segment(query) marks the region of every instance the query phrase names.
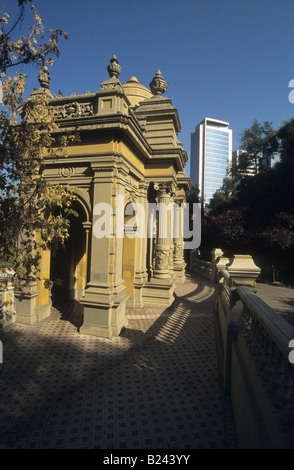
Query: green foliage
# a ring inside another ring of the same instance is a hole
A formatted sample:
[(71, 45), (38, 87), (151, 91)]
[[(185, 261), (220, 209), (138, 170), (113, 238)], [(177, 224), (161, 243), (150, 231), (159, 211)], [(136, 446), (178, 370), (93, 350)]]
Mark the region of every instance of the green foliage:
[[(19, 0), (19, 10), (18, 15), (12, 23), (9, 22), (10, 15), (6, 12), (1, 12), (2, 16), (0, 19), (0, 64), (2, 76), (6, 74), (7, 70), (13, 67), (21, 65), (34, 63), (43, 65), (47, 64), (52, 65), (53, 61), (52, 57), (59, 57), (58, 41), (60, 37), (68, 38), (68, 35), (58, 28), (52, 28), (47, 31), (44, 30), (44, 26), (40, 17), (36, 10), (34, 5), (27, 6), (29, 0)], [(24, 14), (28, 9), (32, 16), (32, 23), (26, 35), (22, 35), (15, 40), (14, 37), (18, 25), (20, 25)]]
[(214, 193), (209, 205), (209, 209), (215, 214), (219, 212), (223, 212), (227, 208), (231, 207), (233, 203), (237, 198), (237, 186), (235, 180), (232, 178), (228, 177), (224, 178), (222, 187)]
[(219, 246), (227, 253), (245, 252), (254, 256), (262, 270), (267, 275), (269, 280), (284, 281), (294, 285), (293, 267), (294, 257), (294, 187), (293, 183), (294, 165), (294, 119), (284, 123), (277, 131), (273, 131), (271, 124), (267, 122), (260, 126), (255, 120), (251, 128), (244, 131), (242, 142), (245, 148), (253, 155), (257, 156), (261, 153), (279, 151), (282, 159), (273, 168), (258, 172), (254, 175), (238, 177), (233, 180), (225, 179), (222, 187), (216, 193), (211, 201), (210, 210), (204, 217), (203, 221), (202, 240), (212, 248)]
[(186, 191), (186, 199), (187, 203), (196, 203), (200, 202), (200, 191), (198, 185), (192, 185), (190, 189)]
[(256, 176), (259, 172), (261, 167), (261, 161), (264, 156), (270, 155), (278, 149), (278, 142), (276, 134), (270, 122), (266, 121), (262, 124), (255, 119), (251, 127), (244, 130), (240, 140), (241, 150), (238, 160), (233, 162), (230, 172), (232, 177), (238, 181), (250, 173)]
[[(26, 75), (16, 72), (15, 76), (6, 78), (2, 85), (4, 107), (0, 112), (0, 264), (15, 268), (18, 278), (28, 279), (37, 275), (41, 248), (54, 250), (68, 238), (69, 216), (75, 212), (70, 208), (73, 195), (73, 191), (62, 186), (50, 186), (44, 176), (46, 157), (57, 158), (61, 155), (66, 155), (66, 147), (73, 137), (58, 137), (58, 127), (54, 119), (53, 111), (49, 105), (47, 93), (34, 95), (25, 101), (23, 97), (26, 84)], [(9, 67), (23, 63), (43, 62), (49, 54), (58, 55), (56, 30), (50, 30), (51, 34), (46, 43), (41, 20), (32, 6), (34, 17), (34, 23), (28, 36), (23, 36), (14, 43), (11, 39), (11, 34), (22, 17), (25, 0), (20, 1), (20, 16), (7, 32), (2, 28), (0, 38), (0, 67), (3, 76)], [(5, 26), (8, 22), (9, 15), (5, 14), (0, 20)], [(39, 37), (44, 41), (37, 47), (36, 42)]]
[(285, 167), (285, 165), (289, 168), (294, 169), (294, 118), (284, 122), (283, 124), (277, 132), (277, 136), (279, 140), (280, 144), (279, 151), (280, 149), (281, 163), (277, 166), (281, 167)]

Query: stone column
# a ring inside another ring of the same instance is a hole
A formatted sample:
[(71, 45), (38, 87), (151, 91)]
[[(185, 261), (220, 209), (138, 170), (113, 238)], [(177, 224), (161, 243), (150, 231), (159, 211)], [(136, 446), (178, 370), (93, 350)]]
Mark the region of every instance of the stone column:
[(156, 240), (154, 248), (153, 275), (155, 279), (169, 279), (171, 274), (173, 271), (173, 251), (172, 228), (172, 213), (167, 207), (173, 203), (172, 195), (173, 193), (173, 188), (172, 184), (162, 183), (153, 185), (157, 193), (157, 203), (159, 207), (162, 206), (157, 214), (157, 229)]
[[(85, 295), (81, 302), (84, 306), (84, 322), (80, 330), (81, 333), (110, 338), (119, 334), (122, 328), (127, 325), (127, 320), (125, 314), (125, 305), (127, 297), (126, 291), (121, 276), (121, 268), (122, 244), (122, 240), (115, 237), (115, 221), (116, 219), (115, 208), (117, 190), (115, 173), (116, 169), (114, 159), (108, 162), (106, 157), (100, 164), (93, 164), (92, 168), (94, 172), (93, 185), (93, 196), (92, 233), (89, 240), (90, 256), (89, 281), (86, 287)], [(102, 218), (103, 216), (106, 223), (101, 225), (112, 223), (114, 232), (104, 236), (99, 236), (96, 223)], [(99, 212), (103, 202), (106, 210)]]
[(159, 211), (157, 213), (157, 231), (153, 251), (153, 277), (146, 284), (144, 288), (144, 305), (154, 305), (158, 304), (167, 307), (174, 301), (175, 277), (173, 270), (173, 243), (171, 226), (172, 222), (171, 206), (169, 206), (173, 201), (171, 197), (174, 193), (175, 187), (171, 181), (167, 183), (158, 183), (154, 184), (154, 188), (157, 192), (157, 196), (156, 200)]
[(177, 277), (177, 281), (184, 282), (185, 278), (185, 270), (186, 264), (184, 260), (184, 253), (183, 248), (184, 244), (183, 239), (183, 219), (184, 215), (183, 213), (183, 209), (181, 205), (183, 202), (183, 198), (175, 198), (175, 223), (176, 233), (174, 234), (173, 243), (174, 250), (173, 251), (173, 261), (174, 271)]
[(74, 242), (74, 249), (72, 249), (71, 256), (74, 264), (73, 267), (73, 280), (71, 285), (72, 289), (70, 292), (70, 298), (76, 300), (80, 301), (84, 295), (87, 282), (88, 258), (88, 246), (89, 232), (92, 224), (88, 221), (84, 221), (86, 222), (82, 222), (83, 232), (82, 230), (78, 239), (78, 246)]
[(84, 296), (87, 280), (90, 276), (89, 275), (90, 264), (89, 257), (89, 239), (91, 227), (92, 225), (90, 221), (87, 221), (82, 224), (85, 231), (85, 262), (86, 266), (85, 275), (86, 276), (85, 281), (85, 287), (83, 293)]

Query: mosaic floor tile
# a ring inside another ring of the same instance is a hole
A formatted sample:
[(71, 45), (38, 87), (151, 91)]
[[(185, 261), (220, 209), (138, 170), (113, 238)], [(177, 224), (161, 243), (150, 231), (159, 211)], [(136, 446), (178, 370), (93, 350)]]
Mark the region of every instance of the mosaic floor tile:
[[(87, 336), (79, 333), (71, 320), (69, 307), (66, 316), (53, 309), (49, 318), (33, 325), (12, 324), (0, 332), (0, 338), (3, 344), (5, 362), (0, 381), (0, 447), (19, 448), (155, 449), (214, 449), (237, 448), (235, 432), (230, 407), (223, 394), (219, 380), (214, 313), (215, 285), (199, 278), (188, 276), (186, 282), (178, 287), (176, 300), (171, 308), (164, 311), (157, 308), (129, 309), (127, 313), (129, 324), (118, 337), (110, 340)], [(76, 322), (77, 310), (75, 305), (74, 313)]]

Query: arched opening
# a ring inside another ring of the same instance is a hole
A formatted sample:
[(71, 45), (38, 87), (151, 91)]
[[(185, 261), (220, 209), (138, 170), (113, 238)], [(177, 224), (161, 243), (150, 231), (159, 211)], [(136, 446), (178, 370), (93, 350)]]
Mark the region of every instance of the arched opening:
[[(152, 212), (148, 214), (148, 222), (150, 225), (150, 231), (153, 232), (148, 235), (150, 235), (147, 240), (146, 263), (147, 268), (148, 280), (150, 280), (153, 274), (153, 256), (154, 240), (157, 222), (158, 214)], [(154, 188), (154, 183), (150, 182), (147, 193), (148, 205), (150, 207), (156, 203), (156, 192)]]
[(87, 215), (84, 207), (79, 200), (75, 200), (72, 204), (72, 209), (78, 213), (78, 217), (71, 215), (70, 220), (69, 237), (65, 242), (56, 252), (51, 254), (50, 278), (53, 283), (51, 292), (52, 304), (56, 309), (72, 300), (78, 301), (83, 297), (87, 281), (87, 270), (88, 246), (87, 234), (84, 226), (87, 221)]
[(124, 219), (124, 234), (123, 253), (122, 276), (126, 287), (127, 293), (131, 296), (129, 297), (134, 297), (134, 284), (136, 268), (137, 239), (137, 219), (136, 221), (137, 214), (135, 206), (131, 201), (125, 206)]

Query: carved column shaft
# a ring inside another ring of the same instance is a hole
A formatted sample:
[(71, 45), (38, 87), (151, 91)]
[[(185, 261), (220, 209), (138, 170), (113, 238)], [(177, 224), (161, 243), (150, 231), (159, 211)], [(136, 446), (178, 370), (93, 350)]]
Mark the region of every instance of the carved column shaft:
[(175, 223), (176, 231), (174, 234), (173, 242), (174, 248), (174, 265), (181, 266), (182, 266), (183, 262), (183, 216), (182, 212), (181, 203), (177, 200), (175, 200), (176, 205), (175, 206)]
[(173, 241), (173, 264), (174, 272), (176, 273), (178, 281), (184, 281), (185, 277), (185, 270), (186, 264), (184, 260), (184, 256), (183, 227), (184, 218), (183, 209), (181, 203), (183, 202), (183, 198), (175, 198), (175, 231)]
[(158, 207), (157, 216), (157, 230), (156, 239), (154, 247), (153, 260), (153, 272), (154, 278), (163, 279), (169, 279), (171, 270), (173, 267), (173, 252), (172, 229), (172, 214), (169, 206), (172, 202), (171, 195), (173, 194), (174, 188), (172, 184), (168, 183), (161, 183), (153, 185), (157, 193), (157, 203)]

